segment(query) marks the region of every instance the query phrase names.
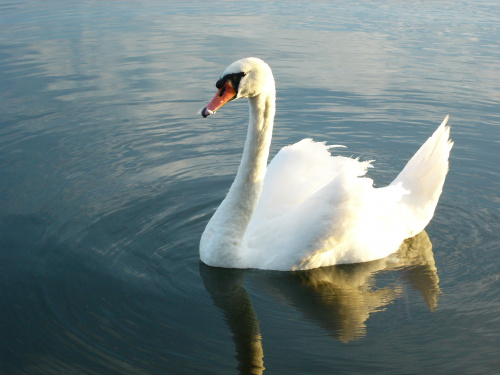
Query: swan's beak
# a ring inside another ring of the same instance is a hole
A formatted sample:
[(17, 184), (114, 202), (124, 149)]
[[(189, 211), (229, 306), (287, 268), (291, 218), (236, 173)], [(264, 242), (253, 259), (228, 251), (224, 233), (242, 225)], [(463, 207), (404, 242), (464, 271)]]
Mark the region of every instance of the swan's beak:
[(219, 89), (217, 93), (207, 106), (201, 111), (201, 115), (205, 118), (214, 113), (220, 108), (236, 96), (236, 92), (229, 81), (226, 81), (223, 86)]

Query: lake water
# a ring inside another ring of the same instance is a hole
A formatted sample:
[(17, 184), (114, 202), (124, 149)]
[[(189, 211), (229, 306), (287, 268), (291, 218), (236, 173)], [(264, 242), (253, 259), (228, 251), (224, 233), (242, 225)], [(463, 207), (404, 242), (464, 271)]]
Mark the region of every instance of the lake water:
[[(498, 1), (383, 1), (364, 4), (356, 1), (213, 2), (14, 0), (0, 2), (0, 374), (380, 374), (500, 374), (500, 6)], [(198, 242), (205, 225), (229, 188), (239, 163), (248, 121), (247, 102), (232, 103), (206, 120), (198, 114), (215, 93), (215, 82), (228, 64), (247, 55), (261, 57), (272, 66), (277, 82), (277, 115), (271, 154), (305, 137), (348, 146), (335, 152), (376, 162), (369, 173), (379, 187), (388, 184), (449, 112), (455, 146), (450, 159), (450, 170), (436, 214), (424, 233), (406, 243), (398, 253), (381, 261), (294, 273), (210, 268), (199, 262)]]

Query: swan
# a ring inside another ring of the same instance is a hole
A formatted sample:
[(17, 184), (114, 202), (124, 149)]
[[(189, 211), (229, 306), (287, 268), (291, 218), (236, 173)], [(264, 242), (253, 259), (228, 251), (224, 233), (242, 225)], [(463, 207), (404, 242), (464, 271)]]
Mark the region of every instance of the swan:
[(448, 160), (452, 145), (447, 116), (431, 137), (424, 143), (391, 184), (382, 188), (374, 188), (372, 179), (365, 177), (366, 170), (372, 166), (370, 161), (330, 155), (331, 146), (307, 138), (280, 150), (267, 166), (275, 113), (275, 82), (270, 67), (260, 59), (251, 57), (239, 60), (229, 65), (216, 83), (217, 94), (201, 112), (203, 118), (213, 114), (229, 101), (241, 98), (248, 98), (250, 117), (242, 158), (235, 178), (226, 196), (209, 221), (200, 239), (200, 260), (209, 266), (229, 268), (251, 268), (286, 271), (311, 269), (338, 264), (367, 262), (383, 258), (397, 251), (404, 240), (420, 233), (432, 218), (443, 187), (449, 164)]

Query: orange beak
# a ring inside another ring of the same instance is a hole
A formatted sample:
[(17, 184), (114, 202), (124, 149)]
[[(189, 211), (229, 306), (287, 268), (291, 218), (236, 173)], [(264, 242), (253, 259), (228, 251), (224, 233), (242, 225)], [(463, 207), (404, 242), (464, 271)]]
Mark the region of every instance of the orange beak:
[(226, 81), (223, 86), (219, 89), (217, 93), (207, 106), (201, 111), (201, 115), (205, 118), (214, 113), (225, 104), (236, 96), (236, 92), (229, 81)]

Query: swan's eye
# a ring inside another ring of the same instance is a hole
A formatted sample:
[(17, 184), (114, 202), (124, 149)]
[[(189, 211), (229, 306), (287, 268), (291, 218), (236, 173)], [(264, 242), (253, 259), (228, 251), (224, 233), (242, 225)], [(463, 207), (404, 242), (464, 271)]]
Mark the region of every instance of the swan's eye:
[(232, 78), (232, 81), (233, 85), (238, 86), (241, 80), (241, 78), (245, 76), (247, 74), (243, 72), (235, 74)]
[(234, 73), (228, 74), (220, 78), (216, 83), (216, 88), (221, 90), (219, 94), (219, 97), (223, 95), (225, 91), (224, 84), (229, 83), (236, 92), (238, 91), (238, 87), (240, 83), (241, 78), (245, 76), (247, 74), (243, 72), (239, 72), (241, 73)]

